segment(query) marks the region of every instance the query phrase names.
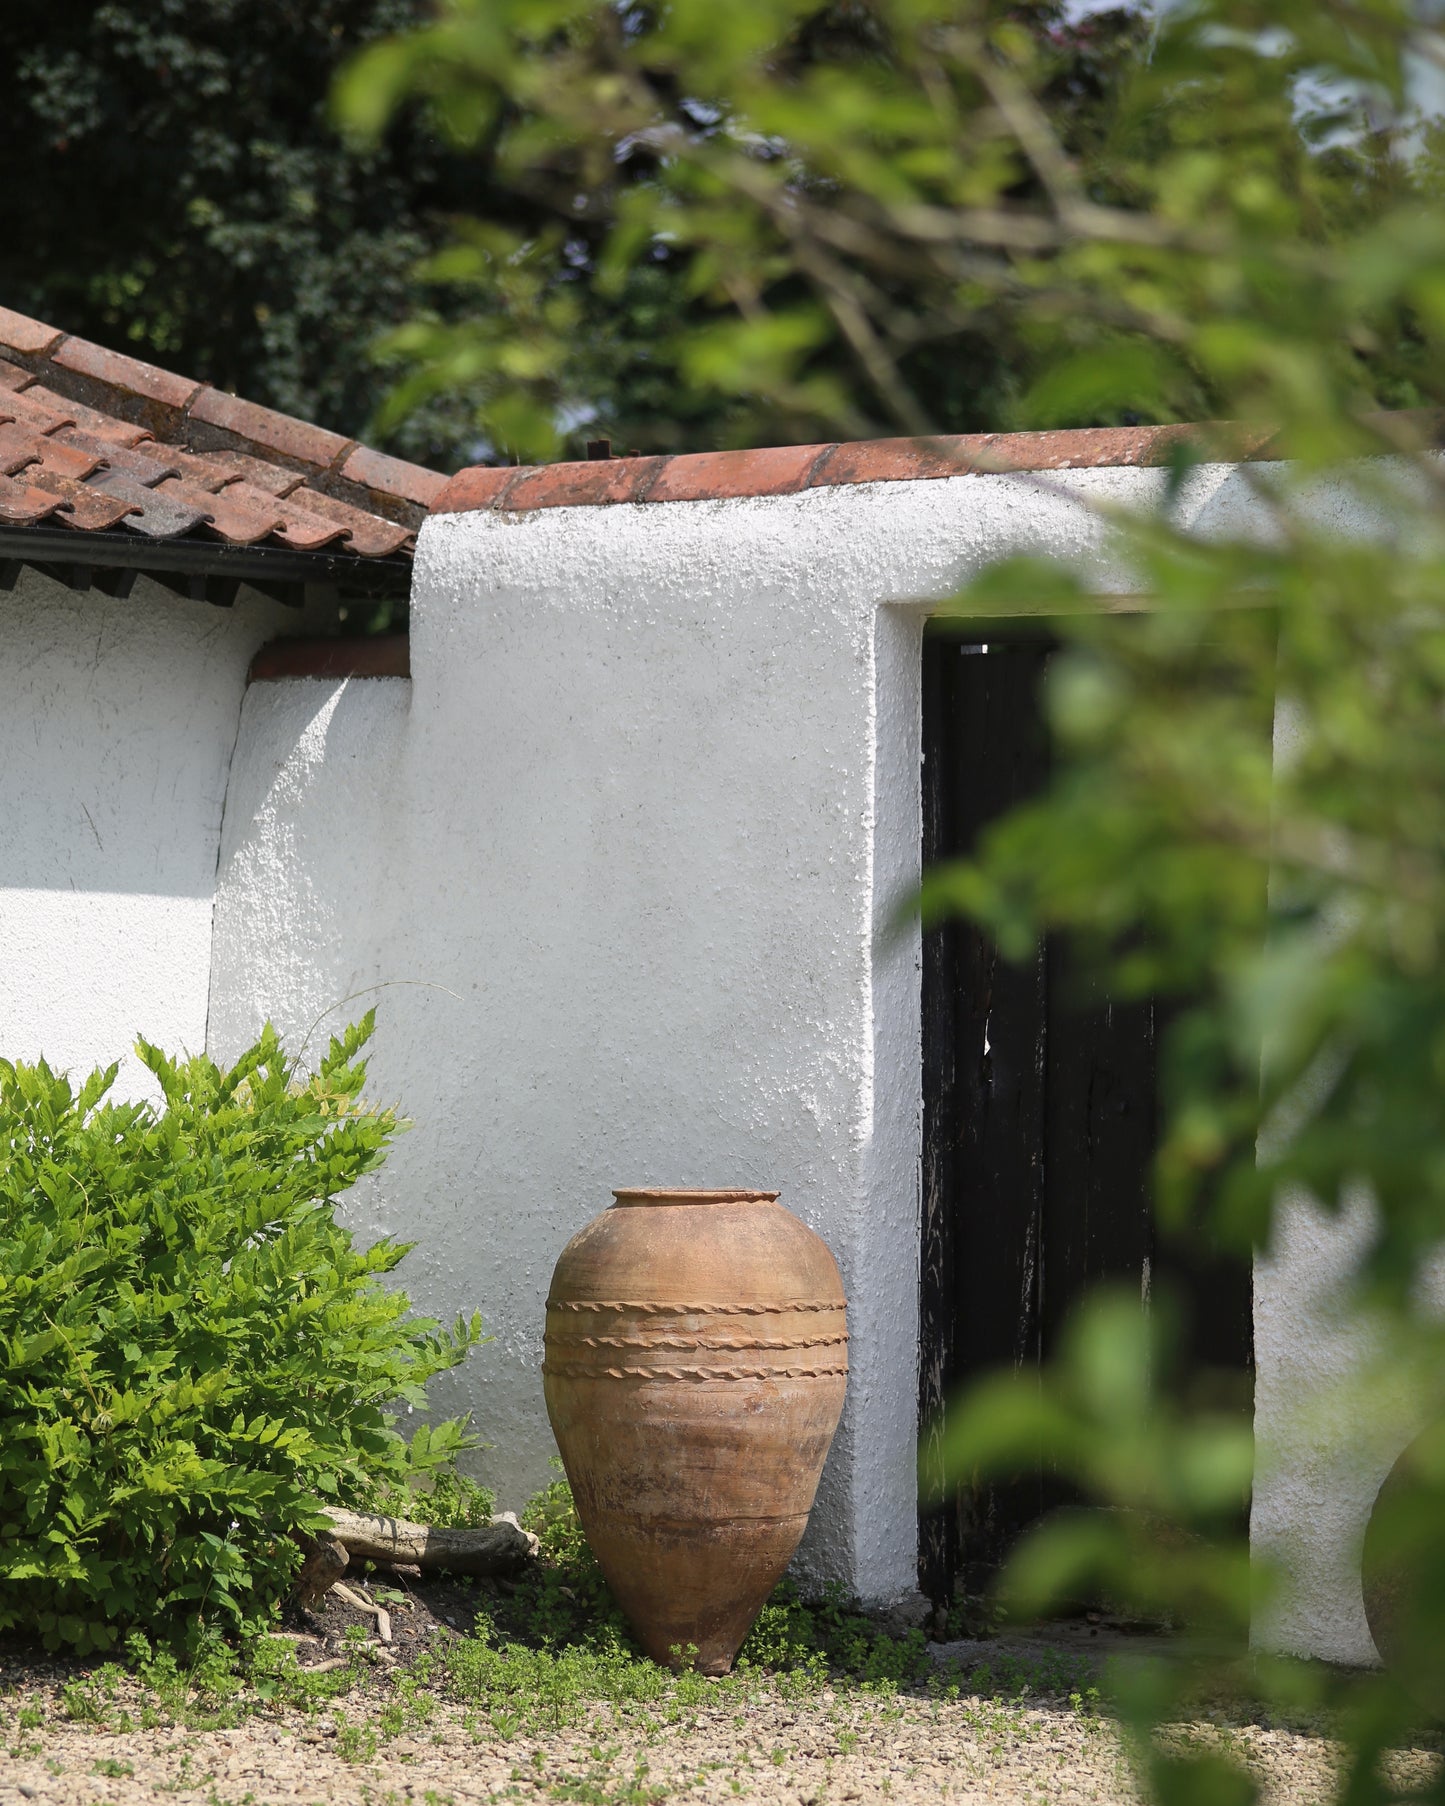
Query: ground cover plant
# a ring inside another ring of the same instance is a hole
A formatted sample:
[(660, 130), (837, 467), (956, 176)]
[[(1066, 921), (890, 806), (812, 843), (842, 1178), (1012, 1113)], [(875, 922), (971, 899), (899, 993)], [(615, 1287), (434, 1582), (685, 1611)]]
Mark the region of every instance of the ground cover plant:
[[(205, 1058), (176, 1060), (144, 1041), (137, 1051), (160, 1091), (160, 1103), (110, 1101), (117, 1068), (95, 1072), (78, 1088), (44, 1064), (0, 1063), (0, 1628), (38, 1634), (49, 1648), (118, 1649), (129, 1632), (196, 1658), (218, 1637), (268, 1624), (301, 1556), (296, 1538), (320, 1527), (326, 1503), (364, 1509), (449, 1468), (468, 1435), (460, 1421), (430, 1426), (407, 1442), (395, 1428), (397, 1401), (423, 1406), (427, 1379), (461, 1360), (482, 1336), (477, 1317), (448, 1328), (412, 1315), (405, 1293), (381, 1283), (408, 1251), (389, 1239), (360, 1250), (335, 1214), (339, 1196), (382, 1161), (398, 1118), (362, 1100), (371, 1015), (332, 1042), (313, 1075), (302, 1075), (270, 1029), (227, 1071)], [(442, 1503), (461, 1511), (477, 1504), (454, 1477), (441, 1478)]]
[[(1000, 1642), (942, 1664), (917, 1633), (892, 1631), (836, 1597), (806, 1602), (786, 1583), (765, 1609), (735, 1674), (718, 1680), (660, 1668), (637, 1653), (584, 1543), (564, 1485), (555, 1485), (522, 1514), (543, 1543), (539, 1561), (515, 1582), (452, 1582), (380, 1569), (347, 1576), (347, 1583), (389, 1603), (398, 1629), (415, 1612), (431, 1635), (398, 1641), (397, 1665), (333, 1595), (324, 1600), (305, 1637), (271, 1631), (210, 1647), (188, 1666), (132, 1635), (124, 1659), (89, 1668), (70, 1659), (45, 1677), (0, 1644), (0, 1743), (33, 1798), (81, 1782), (106, 1799), (105, 1780), (211, 1802), (275, 1797), (373, 1802), (390, 1798), (660, 1802), (665, 1799), (926, 1798), (986, 1787), (1003, 1800), (1136, 1800), (1106, 1680), (1080, 1655)], [(1194, 1755), (1223, 1752), (1258, 1769), (1279, 1801), (1318, 1797), (1338, 1758), (1326, 1738), (1280, 1727), (1256, 1699), (1199, 1699), (1167, 1734), (1171, 1749)], [(1428, 1772), (1429, 1752), (1414, 1751), (1397, 1766), (1404, 1778)]]
[(918, 1629), (897, 1629), (867, 1614), (834, 1587), (809, 1597), (786, 1578), (765, 1605), (726, 1678), (662, 1668), (641, 1654), (586, 1543), (565, 1482), (558, 1481), (531, 1503), (521, 1520), (540, 1537), (540, 1559), (512, 1585), (481, 1589), (471, 1635), (447, 1646), (438, 1693), (464, 1708), (464, 1722), (489, 1740), (527, 1740), (582, 1729), (609, 1736), (631, 1729), (657, 1734), (690, 1722), (700, 1713), (738, 1715), (741, 1723), (762, 1704), (835, 1715), (843, 1754), (857, 1741), (856, 1712), (887, 1717), (901, 1698), (927, 1700), (958, 1708), (975, 1728), (1004, 1727), (1013, 1712), (1041, 1703), (1088, 1717), (1099, 1709), (1101, 1697), (1091, 1664), (1069, 1654), (1001, 1649), (986, 1659), (939, 1661)]
[(58, 1693), (67, 1720), (125, 1731), (167, 1724), (211, 1730), (279, 1711), (323, 1714), (351, 1698), (353, 1741), (376, 1743), (414, 1729), (445, 1703), (463, 1708), (465, 1722), (504, 1742), (600, 1721), (663, 1727), (703, 1705), (740, 1709), (761, 1696), (804, 1701), (848, 1696), (885, 1704), (903, 1693), (945, 1701), (969, 1694), (984, 1702), (1062, 1701), (1081, 1713), (1094, 1712), (1101, 1701), (1090, 1663), (1065, 1653), (999, 1651), (964, 1667), (931, 1656), (921, 1630), (900, 1630), (868, 1615), (834, 1589), (811, 1599), (785, 1579), (762, 1611), (730, 1676), (719, 1678), (661, 1667), (641, 1653), (586, 1543), (565, 1482), (556, 1482), (526, 1508), (521, 1521), (540, 1536), (540, 1556), (513, 1580), (469, 1581), (394, 1572), (384, 1564), (359, 1563), (347, 1582), (393, 1605), (394, 1620), (417, 1607), (430, 1631), (451, 1631), (438, 1640), (398, 1640), (400, 1666), (384, 1658), (363, 1622), (325, 1598), (316, 1611), (292, 1605), (283, 1622), (311, 1630), (248, 1627), (229, 1643), (215, 1638), (187, 1659), (131, 1630), (117, 1659), (71, 1667)]

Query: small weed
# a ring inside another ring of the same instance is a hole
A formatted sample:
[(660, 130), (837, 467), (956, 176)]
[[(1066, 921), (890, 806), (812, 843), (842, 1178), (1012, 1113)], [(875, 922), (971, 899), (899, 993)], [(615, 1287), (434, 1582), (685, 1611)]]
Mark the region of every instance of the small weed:
[(378, 1737), (371, 1725), (348, 1722), (338, 1717), (336, 1724), (336, 1750), (342, 1761), (355, 1764), (367, 1762), (375, 1755), (378, 1745)]
[(44, 1721), (44, 1714), (41, 1708), (30, 1706), (20, 1708), (18, 1716), (18, 1725), (20, 1730), (32, 1730), (42, 1728)]
[(113, 1758), (100, 1758), (94, 1764), (91, 1772), (98, 1776), (115, 1779), (130, 1778), (134, 1773), (132, 1765)]
[(79, 1723), (105, 1724), (108, 1714), (108, 1702), (107, 1691), (100, 1679), (105, 1670), (99, 1670), (94, 1676), (73, 1678), (62, 1686), (60, 1696), (62, 1709), (69, 1720)]

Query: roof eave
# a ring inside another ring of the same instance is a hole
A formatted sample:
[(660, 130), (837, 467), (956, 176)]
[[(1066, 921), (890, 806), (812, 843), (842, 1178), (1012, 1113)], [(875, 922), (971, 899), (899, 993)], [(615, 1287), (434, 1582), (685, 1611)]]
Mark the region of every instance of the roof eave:
[[(74, 588), (91, 588), (93, 572), (150, 576), (181, 594), (227, 604), (242, 584), (289, 603), (300, 603), (307, 586), (320, 586), (346, 597), (404, 600), (410, 593), (412, 566), (410, 558), (369, 558), (326, 550), (308, 552), (267, 545), (239, 546), (187, 536), (167, 540), (147, 539), (126, 531), (85, 532), (72, 528), (0, 526), (0, 588), (12, 588), (22, 566), (38, 568)], [(94, 587), (115, 588), (103, 582)]]

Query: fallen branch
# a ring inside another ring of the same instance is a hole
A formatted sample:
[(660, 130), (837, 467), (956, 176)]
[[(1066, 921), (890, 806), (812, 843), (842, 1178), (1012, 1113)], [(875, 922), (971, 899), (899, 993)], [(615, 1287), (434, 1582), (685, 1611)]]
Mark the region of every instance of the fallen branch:
[(351, 1558), (391, 1563), (411, 1563), (423, 1568), (477, 1576), (495, 1576), (515, 1573), (536, 1556), (540, 1547), (536, 1536), (520, 1527), (513, 1513), (493, 1517), (486, 1525), (469, 1529), (437, 1528), (396, 1518), (355, 1513), (330, 1507), (326, 1512), (332, 1535), (344, 1546)]

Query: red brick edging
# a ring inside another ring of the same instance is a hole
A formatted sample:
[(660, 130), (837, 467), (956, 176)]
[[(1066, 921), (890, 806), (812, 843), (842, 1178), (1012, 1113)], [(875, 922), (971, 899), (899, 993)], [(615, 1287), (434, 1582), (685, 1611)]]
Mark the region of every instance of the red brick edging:
[(328, 679), (410, 677), (409, 638), (405, 633), (352, 638), (296, 638), (275, 640), (261, 647), (253, 658), (247, 682), (309, 677)]
[(452, 477), (428, 507), (431, 514), (489, 510), (510, 512), (579, 505), (707, 500), (791, 494), (808, 489), (885, 481), (932, 480), (969, 475), (1164, 464), (1174, 448), (1207, 437), (1220, 440), (1217, 454), (1239, 460), (1264, 455), (1270, 434), (1184, 425), (1156, 426), (894, 439), (664, 456), (602, 459), (534, 467), (469, 468)]

